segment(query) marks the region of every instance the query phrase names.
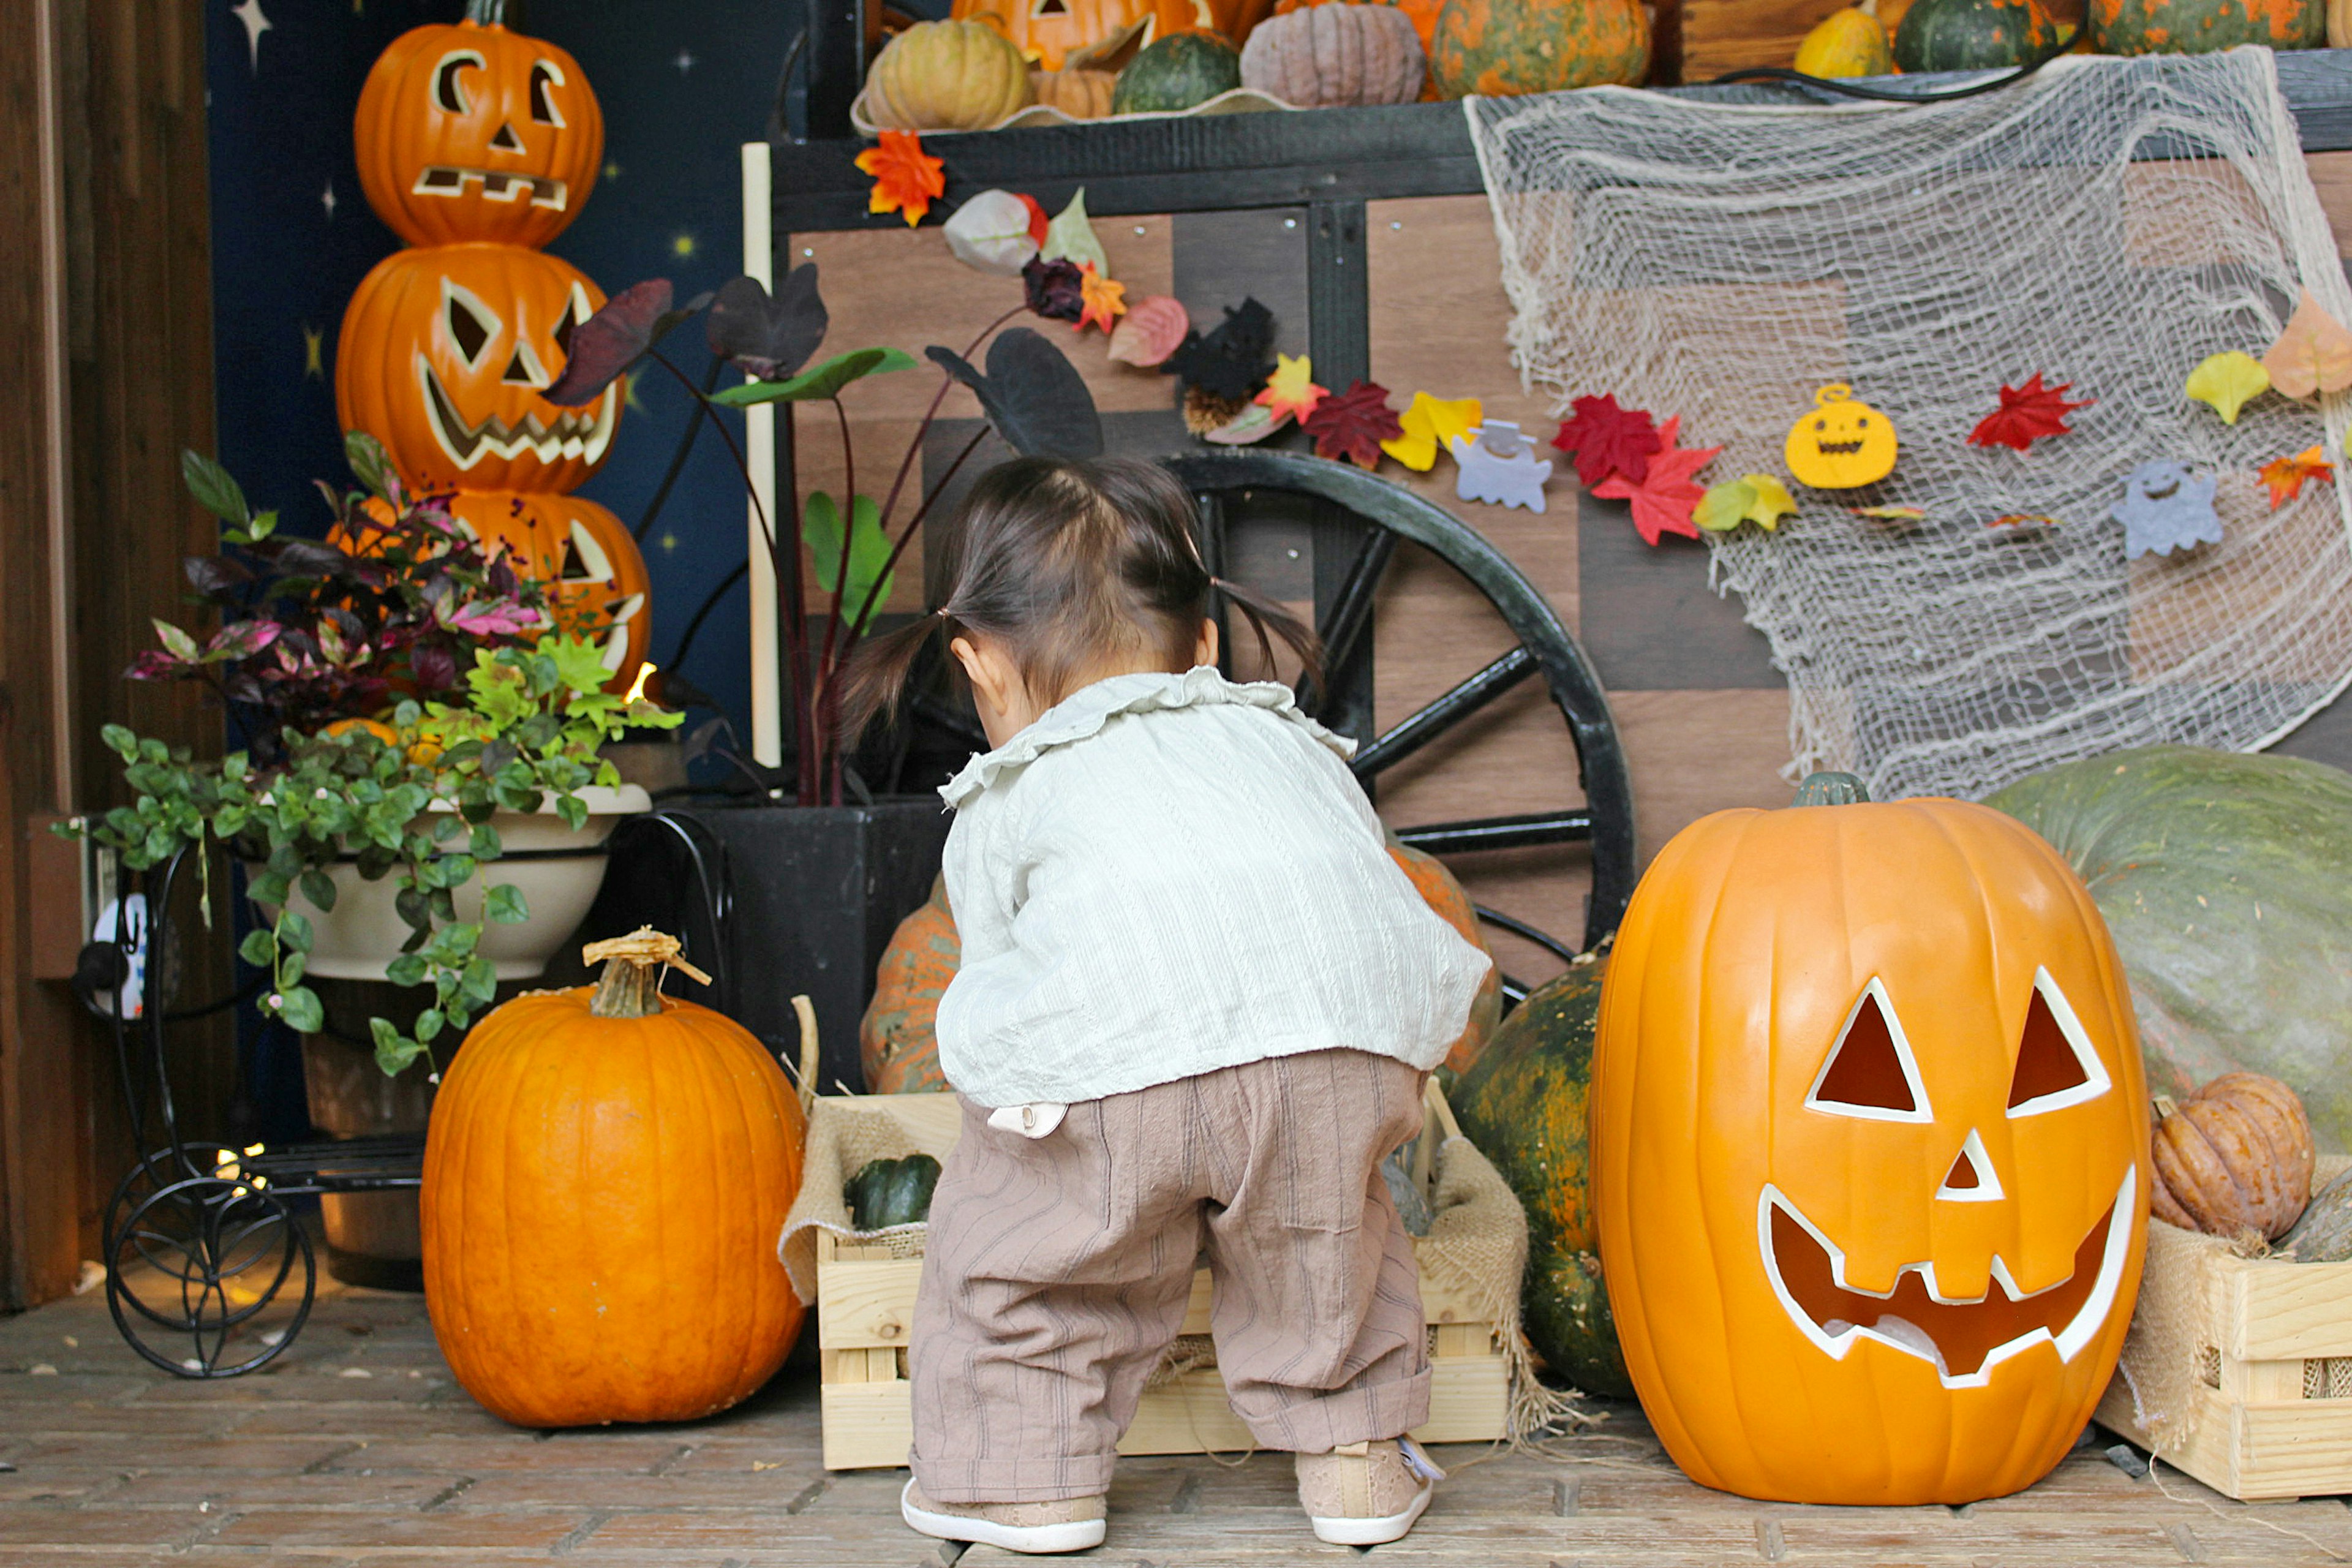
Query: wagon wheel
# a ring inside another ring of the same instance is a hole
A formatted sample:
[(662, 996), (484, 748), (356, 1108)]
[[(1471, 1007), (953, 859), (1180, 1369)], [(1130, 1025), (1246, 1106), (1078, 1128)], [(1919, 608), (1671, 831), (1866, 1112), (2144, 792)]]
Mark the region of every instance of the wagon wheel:
[[(107, 1289), (110, 1310), (123, 1340), (146, 1361), (176, 1375), (212, 1380), (249, 1373), (276, 1358), (298, 1335), (315, 1298), (316, 1264), (310, 1241), (288, 1205), (275, 1193), (213, 1171), (152, 1186), (164, 1162), (177, 1163), (173, 1151), (163, 1151), (142, 1162), (121, 1189), (107, 1228)], [(299, 1266), (300, 1293), (281, 1302)]]

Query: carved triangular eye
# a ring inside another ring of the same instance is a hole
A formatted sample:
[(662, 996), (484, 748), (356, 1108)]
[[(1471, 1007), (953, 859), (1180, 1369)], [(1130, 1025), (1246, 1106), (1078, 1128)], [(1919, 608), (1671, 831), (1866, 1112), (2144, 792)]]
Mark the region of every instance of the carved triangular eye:
[(1971, 1129), (1935, 1197), (1952, 1202), (1998, 1202), (2005, 1194), (1979, 1132)]
[(1913, 1052), (1880, 981), (1874, 976), (1857, 1000), (1806, 1099), (1806, 1107), (1838, 1115), (1885, 1121), (1929, 1122), (1933, 1117)]
[(501, 331), (503, 323), (495, 312), (472, 292), (445, 277), (442, 285), (445, 322), (449, 342), (469, 368), (478, 368), (490, 340)]
[(2046, 970), (2038, 968), (2007, 1103), (2011, 1119), (2039, 1114), (2084, 1102), (2107, 1092), (2110, 1079), (2063, 993)]

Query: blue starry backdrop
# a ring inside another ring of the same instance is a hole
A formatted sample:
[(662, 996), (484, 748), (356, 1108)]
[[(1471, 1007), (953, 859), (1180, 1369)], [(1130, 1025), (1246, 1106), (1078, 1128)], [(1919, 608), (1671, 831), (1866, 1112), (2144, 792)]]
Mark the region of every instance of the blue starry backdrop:
[[(315, 535), (326, 523), (311, 481), (345, 479), (331, 378), (342, 310), (362, 276), (400, 244), (362, 198), (352, 149), (352, 117), (368, 68), (387, 43), (415, 25), (458, 20), (464, 0), (206, 0), (219, 457), (257, 504), (282, 507), (289, 525)], [(531, 0), (509, 7), (515, 30), (551, 39), (578, 58), (604, 110), (607, 141), (602, 178), (574, 223), (549, 247), (612, 293), (648, 277), (669, 277), (684, 299), (740, 271), (740, 144), (764, 135), (799, 6), (793, 0)], [(689, 618), (744, 557), (742, 489), (723, 447), (707, 430), (642, 542), (653, 584), (653, 660), (668, 672)], [(582, 492), (635, 525), (644, 518), (689, 421), (686, 395), (658, 369), (634, 374), (614, 456)], [(740, 582), (719, 601), (696, 637), (681, 673), (748, 735), (747, 601)], [(709, 365), (698, 333), (689, 327), (664, 347), (698, 382)]]

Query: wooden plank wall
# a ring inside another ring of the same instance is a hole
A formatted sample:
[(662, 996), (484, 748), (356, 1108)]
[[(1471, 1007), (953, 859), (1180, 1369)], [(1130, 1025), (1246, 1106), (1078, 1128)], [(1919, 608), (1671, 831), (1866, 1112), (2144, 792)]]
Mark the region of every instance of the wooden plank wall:
[[(1451, 464), (1424, 478), (1384, 463), (1383, 474), (1429, 494), (1500, 547), (1549, 598), (1598, 668), (1630, 759), (1642, 860), (1696, 816), (1730, 806), (1783, 805), (1789, 795), (1788, 694), (1760, 635), (1744, 624), (1738, 604), (1708, 590), (1704, 546), (1671, 537), (1657, 550), (1641, 545), (1622, 504), (1581, 496), (1563, 462), (1544, 515), (1455, 500)], [(1413, 391), (1486, 398), (1487, 413), (1548, 437), (1556, 418), (1542, 397), (1523, 395), (1505, 346), (1508, 315), (1486, 199), (1475, 195), (1370, 203), (1367, 216), (1371, 374), (1402, 403)], [(1129, 282), (1129, 297), (1172, 290), (1203, 327), (1251, 292), (1275, 310), (1285, 352), (1305, 350), (1305, 214), (1301, 208), (1098, 219), (1115, 274)], [(958, 347), (1016, 301), (1016, 281), (985, 279), (952, 260), (934, 228), (794, 236), (792, 259), (821, 264), (834, 321), (824, 353), (888, 342), (918, 354), (932, 341)], [(1573, 748), (1544, 693), (1531, 683), (1380, 781), (1379, 807), (1392, 826), (1555, 808), (1579, 801)], [(1477, 594), (1436, 561), (1407, 549), (1386, 580), (1375, 623), (1375, 722), (1385, 728), (1449, 687), (1507, 646), (1507, 632)], [(1454, 868), (1475, 899), (1571, 941), (1582, 929), (1586, 876), (1580, 850), (1549, 849), (1458, 858)], [(1095, 389), (1114, 450), (1159, 453), (1182, 444), (1167, 380), (1104, 361), (1098, 338), (1045, 322)], [(868, 384), (850, 395), (863, 473), (898, 456), (939, 384), (928, 370)], [(1237, 574), (1293, 601), (1311, 595), (1312, 544), (1304, 528), (1262, 542)], [(2352, 765), (2352, 704), (2338, 704), (2280, 748)], [(803, 410), (799, 443), (803, 487), (839, 489), (838, 434)], [(2342, 240), (2352, 240), (2352, 153), (2314, 155), (2309, 165)], [(930, 477), (973, 426), (977, 405), (958, 387), (941, 406), (956, 422), (930, 442)], [(1537, 980), (1559, 966), (1528, 944), (1498, 937), (1507, 970)], [(891, 608), (912, 613), (928, 607), (920, 570), (901, 572)], [(989, 441), (970, 468), (1002, 454)]]
[[(22, 24), (0, 68), (0, 348), (15, 395), (0, 426), (0, 579), (9, 585), (0, 642), (0, 1307), (28, 1305), (64, 1293), (97, 1248), (100, 1209), (129, 1158), (111, 1069), (96, 1032), (57, 980), (37, 977), (35, 928), (73, 895), (71, 869), (35, 837), (58, 813), (119, 803), (119, 765), (97, 738), (100, 724), (116, 720), (172, 742), (217, 748), (219, 725), (184, 689), (127, 688), (119, 677), (133, 650), (152, 642), (151, 616), (184, 616), (179, 556), (212, 546), (212, 526), (187, 503), (177, 479), (180, 448), (212, 446), (213, 414), (202, 24), (180, 0), (44, 0), (18, 9)], [(228, 1098), (233, 1059), (226, 1029), (183, 1031), (182, 1101), (194, 1125), (215, 1124)], [(182, 1003), (217, 994), (226, 983), (225, 956), (192, 943)], [(50, 332), (51, 289), (64, 306)], [(63, 500), (63, 532), (53, 528), (52, 508)], [(44, 164), (54, 197), (45, 212)]]

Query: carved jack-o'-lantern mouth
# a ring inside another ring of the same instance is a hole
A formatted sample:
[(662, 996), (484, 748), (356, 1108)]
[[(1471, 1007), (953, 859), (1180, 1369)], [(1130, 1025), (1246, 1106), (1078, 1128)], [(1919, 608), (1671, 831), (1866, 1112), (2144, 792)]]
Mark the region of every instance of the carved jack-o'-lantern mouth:
[(531, 206), (560, 212), (567, 209), (569, 186), (565, 181), (514, 172), (436, 164), (424, 167), (412, 187), (413, 195), (450, 198), (461, 197), (469, 184), (479, 184), (483, 200), (509, 204), (527, 197)]
[(1840, 1361), (1862, 1340), (1871, 1340), (1933, 1363), (1945, 1388), (1986, 1386), (1993, 1367), (2039, 1343), (2053, 1343), (2062, 1362), (2070, 1362), (2092, 1341), (2112, 1310), (2128, 1256), (2136, 1211), (2137, 1168), (2126, 1165), (2113, 1205), (2084, 1237), (2068, 1278), (2030, 1294), (2019, 1289), (2004, 1259), (1996, 1253), (1990, 1268), (1994, 1287), (1974, 1299), (1952, 1299), (1939, 1292), (1933, 1261), (1907, 1266), (1885, 1294), (1853, 1289), (1844, 1282), (1845, 1255), (1778, 1189), (1767, 1184), (1759, 1205), (1759, 1238), (1771, 1286), (1791, 1320), (1812, 1343)]
[(614, 433), (619, 405), (619, 386), (609, 387), (593, 408), (558, 413), (551, 424), (542, 422), (536, 414), (526, 414), (518, 425), (510, 425), (490, 413), (478, 422), (468, 421), (456, 405), (425, 355), (418, 353), (415, 363), (427, 419), (440, 447), (462, 472), (490, 453), (508, 460), (528, 453), (549, 464), (562, 458), (583, 458), (591, 463), (600, 462)]

